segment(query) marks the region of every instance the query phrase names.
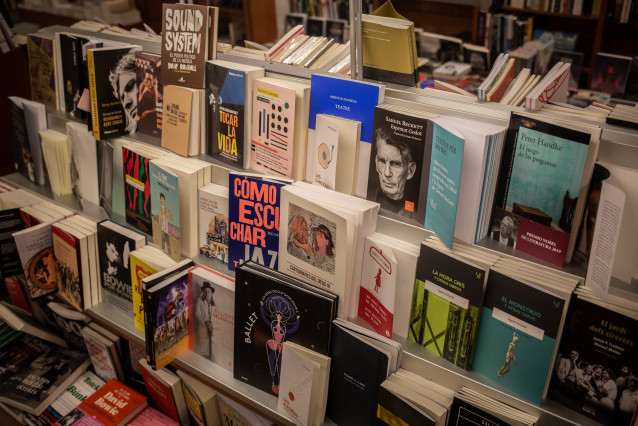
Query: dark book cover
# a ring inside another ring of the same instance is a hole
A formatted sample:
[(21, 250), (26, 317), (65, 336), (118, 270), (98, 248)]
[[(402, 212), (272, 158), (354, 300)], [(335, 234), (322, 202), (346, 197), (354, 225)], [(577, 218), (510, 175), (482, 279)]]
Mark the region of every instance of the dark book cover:
[[(209, 44), (214, 42), (212, 34), (217, 31), (216, 24), (215, 8), (209, 8), (208, 6), (188, 4), (170, 4), (164, 3), (162, 11), (162, 38), (161, 42), (162, 50), (161, 78), (164, 85), (175, 85), (196, 88), (205, 88), (205, 64), (209, 56)], [(211, 55), (210, 59), (214, 59), (215, 55)]]
[(434, 426), (436, 424), (430, 417), (408, 400), (387, 389), (382, 385), (379, 390), (376, 418), (376, 426), (388, 425), (390, 426), (399, 425), (411, 425)]
[(152, 233), (151, 210), (151, 201), (150, 178), (149, 167), (150, 159), (131, 150), (123, 146), (122, 151), (123, 160), (125, 207), (126, 221), (137, 229), (149, 235)]
[(52, 232), (53, 248), (55, 256), (56, 275), (58, 282), (58, 294), (75, 308), (81, 312), (84, 308), (84, 300), (88, 297), (84, 293), (81, 277), (80, 242), (71, 235), (53, 224), (51, 228)]
[[(581, 218), (565, 213), (573, 207), (572, 212), (582, 214), (582, 206), (585, 200), (579, 198), (583, 180), (590, 178), (583, 175), (588, 165), (590, 134), (512, 113), (507, 133), (497, 185), (494, 203), (493, 222), (496, 218), (496, 212), (505, 211), (511, 215), (514, 208), (514, 203), (544, 212), (544, 221), (538, 226), (533, 226), (535, 219), (529, 220), (519, 218), (527, 231), (518, 233), (516, 244), (516, 248), (562, 267), (567, 254), (567, 244), (563, 244), (562, 234), (568, 236), (567, 240), (576, 236), (571, 234), (573, 227), (579, 223)], [(551, 243), (539, 244), (541, 229), (547, 229), (549, 233), (542, 238), (551, 238)], [(551, 223), (551, 228), (544, 225), (547, 221)], [(494, 228), (499, 228), (498, 224), (494, 223)]]
[(448, 423), (457, 426), (472, 426), (476, 425), (495, 426), (509, 426), (510, 423), (502, 420), (468, 401), (461, 399), (457, 396), (455, 396), (448, 416)]
[(17, 275), (22, 275), (23, 271), (16, 244), (12, 234), (17, 231), (25, 229), (25, 224), (21, 218), (20, 209), (17, 208), (13, 209), (0, 210), (0, 228), (4, 231), (0, 235), (0, 275), (5, 278)]
[[(137, 239), (116, 230), (118, 226), (109, 221), (99, 222), (97, 234), (98, 256), (102, 296), (105, 300), (122, 311), (128, 313), (132, 312), (132, 287), (129, 254), (140, 246), (139, 241), (144, 242), (144, 236), (137, 234)], [(116, 226), (107, 226), (109, 223)]]
[(8, 102), (9, 117), (15, 169), (30, 181), (35, 183), (35, 167), (29, 142), (27, 133), (25, 116), (22, 106), (9, 97)]
[(137, 113), (137, 131), (149, 135), (160, 137), (162, 128), (163, 102), (163, 86), (160, 75), (161, 59), (160, 55), (144, 52), (136, 52), (135, 57), (136, 79), (138, 90)]
[(624, 94), (631, 67), (632, 57), (609, 54), (598, 52), (596, 57), (592, 72), (592, 76), (590, 84), (590, 89), (596, 90), (610, 94), (613, 97), (622, 98)]
[(386, 379), (389, 359), (385, 353), (360, 338), (356, 337), (356, 333), (347, 331), (336, 324), (333, 326), (330, 355), (331, 363), (326, 416), (337, 424), (351, 424), (370, 425), (375, 424), (379, 390), (382, 382)]
[(60, 33), (56, 36), (59, 40), (59, 45), (60, 57), (59, 61), (62, 65), (61, 71), (62, 75), (57, 81), (62, 81), (62, 87), (58, 89), (63, 91), (64, 95), (64, 110), (72, 116), (84, 122), (88, 121), (88, 114), (84, 110), (78, 108), (78, 103), (85, 87), (88, 87), (88, 81), (86, 81), (86, 75), (83, 64), (82, 55), (82, 46), (89, 41), (89, 39), (78, 35)]
[(488, 278), (472, 368), (494, 382), (498, 383), (524, 398), (538, 405), (543, 396), (548, 374), (551, 369), (555, 348), (561, 329), (563, 313), (567, 303), (562, 297), (552, 294), (541, 288), (491, 269)]
[(66, 341), (70, 348), (82, 351), (86, 351), (86, 344), (80, 330), (85, 327), (90, 321), (89, 317), (60, 303), (54, 302), (48, 302), (47, 307), (51, 310), (51, 314), (59, 328), (65, 341)]
[(329, 355), (331, 327), (332, 320), (336, 313), (336, 295), (329, 298), (311, 286), (298, 283), (297, 280), (276, 271), (248, 262), (236, 269), (234, 348), (234, 377), (272, 395), (278, 395), (282, 353), (284, 340), (293, 342), (324, 355)]
[(85, 370), (90, 362), (87, 353), (55, 346), (38, 357), (28, 366), (24, 368), (0, 385), (0, 401), (37, 415), (58, 395), (63, 392), (71, 381)]
[(37, 34), (29, 34), (27, 37), (27, 51), (29, 66), (29, 73), (31, 88), (31, 99), (35, 101), (40, 102), (51, 108), (57, 109), (56, 83), (54, 53), (54, 40)]
[(477, 333), (485, 279), (487, 271), (466, 261), (435, 249), (422, 243), (418, 262), (408, 334), (408, 338), (424, 346), (429, 350), (466, 370), (470, 370)]
[(135, 52), (141, 50), (141, 46), (130, 45), (119, 47), (108, 47), (91, 49), (87, 50), (87, 63), (91, 105), (91, 115), (93, 136), (97, 140), (117, 137), (136, 132), (138, 111), (137, 104), (137, 86), (135, 70)]
[(113, 183), (113, 145), (107, 140), (101, 140), (97, 142), (97, 159), (98, 175), (99, 195), (100, 205), (105, 211), (108, 217), (112, 217), (112, 205)]
[(636, 408), (635, 400), (638, 389), (638, 379), (635, 374), (638, 369), (638, 320), (616, 311), (612, 308), (577, 297), (572, 303), (569, 317), (565, 325), (560, 348), (553, 374), (549, 393), (550, 397), (564, 405), (607, 425), (628, 425)]
[(408, 113), (393, 111), (377, 106), (374, 113), (373, 131), (368, 180), (367, 199), (372, 201), (379, 202), (382, 208), (405, 217), (413, 218), (423, 223), (426, 215), (424, 203), (419, 204), (419, 198), (426, 195), (428, 186), (432, 140), (427, 138), (428, 120)]
[(207, 153), (225, 163), (242, 168), (244, 163), (244, 138), (250, 136), (244, 134), (245, 127), (244, 123), (245, 117), (246, 93), (246, 72), (225, 67), (217, 63), (206, 62), (207, 118)]
[(4, 382), (9, 378), (27, 366), (42, 354), (52, 349), (53, 345), (38, 338), (22, 332), (19, 337), (0, 349), (0, 383)]
[(246, 261), (251, 260), (277, 270), (278, 264), (279, 236), (280, 226), (279, 220), (280, 190), (284, 183), (274, 181), (258, 176), (249, 176), (229, 173), (229, 227), (228, 252), (228, 268), (232, 271), (240, 264)]

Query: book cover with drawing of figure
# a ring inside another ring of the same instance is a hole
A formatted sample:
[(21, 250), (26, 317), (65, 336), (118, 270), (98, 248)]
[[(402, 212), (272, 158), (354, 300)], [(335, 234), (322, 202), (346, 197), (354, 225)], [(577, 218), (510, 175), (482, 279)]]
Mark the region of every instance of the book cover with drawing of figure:
[(151, 219), (151, 204), (150, 177), (149, 168), (150, 158), (138, 153), (127, 147), (122, 147), (122, 152), (124, 173), (125, 205), (126, 221), (137, 229), (147, 234), (152, 234)]

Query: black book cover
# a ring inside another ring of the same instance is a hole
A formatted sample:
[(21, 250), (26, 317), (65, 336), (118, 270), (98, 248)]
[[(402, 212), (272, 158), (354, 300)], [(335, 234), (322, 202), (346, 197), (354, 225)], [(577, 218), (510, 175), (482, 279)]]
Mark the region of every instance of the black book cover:
[(87, 62), (89, 86), (91, 97), (91, 113), (93, 134), (96, 140), (111, 138), (137, 132), (137, 85), (135, 71), (135, 52), (141, 50), (140, 46), (129, 45), (121, 47), (89, 49), (87, 53)]
[(15, 242), (12, 236), (13, 232), (25, 229), (25, 225), (20, 214), (20, 208), (0, 210), (0, 227), (3, 231), (0, 235), (0, 276), (7, 277), (23, 274), (23, 270)]
[(9, 117), (11, 129), (11, 134), (15, 169), (21, 174), (31, 181), (35, 183), (35, 168), (29, 143), (27, 134), (25, 117), (22, 105), (17, 104), (10, 97), (8, 101)]
[(27, 366), (38, 357), (51, 349), (53, 345), (38, 338), (22, 332), (20, 337), (4, 347), (0, 351), (0, 383), (5, 381), (10, 377)]
[(145, 52), (136, 52), (135, 57), (136, 79), (138, 90), (137, 127), (138, 132), (158, 137), (161, 137), (163, 108), (163, 85), (160, 78), (161, 56)]
[(64, 93), (65, 111), (74, 117), (84, 122), (88, 119), (87, 113), (81, 109), (76, 108), (83, 92), (84, 87), (87, 87), (88, 82), (85, 82), (85, 76), (84, 69), (82, 65), (82, 45), (90, 40), (80, 36), (61, 33), (59, 36), (60, 50), (62, 69), (62, 89)]
[(389, 359), (385, 353), (361, 339), (355, 337), (356, 333), (349, 332), (337, 325), (333, 326), (330, 356), (331, 362), (328, 397), (326, 415), (337, 424), (350, 425), (370, 425), (375, 424), (379, 389), (382, 382), (386, 379)]
[(511, 424), (504, 421), (469, 402), (459, 398), (458, 396), (455, 396), (448, 416), (448, 423), (457, 426), (472, 426), (476, 425), (495, 426), (508, 426)]
[(638, 370), (638, 320), (595, 303), (577, 297), (572, 303), (569, 317), (565, 325), (561, 345), (552, 377), (549, 393), (551, 398), (603, 424), (616, 425), (628, 425), (636, 407), (635, 402), (638, 391), (638, 378), (635, 374)]
[(231, 69), (215, 63), (207, 62), (206, 67), (207, 118), (207, 153), (224, 162), (239, 167), (243, 167), (244, 159), (244, 138), (250, 136), (244, 134), (246, 86), (246, 72)]
[(331, 324), (336, 312), (336, 298), (328, 298), (321, 289), (316, 292), (307, 286), (296, 285), (294, 278), (287, 277), (282, 273), (263, 267), (255, 269), (253, 262), (247, 262), (236, 269), (235, 308), (234, 369), (233, 374), (235, 378), (273, 395), (278, 395), (279, 375), (281, 368), (281, 358), (284, 340), (293, 342), (324, 355), (329, 355)]
[(98, 180), (100, 196), (100, 205), (105, 211), (108, 217), (112, 217), (112, 203), (113, 181), (113, 147), (108, 140), (101, 140), (97, 142), (97, 154)]
[(373, 132), (370, 160), (367, 197), (368, 200), (379, 202), (382, 208), (406, 217), (415, 219), (423, 224), (426, 213), (426, 202), (419, 203), (420, 198), (426, 198), (429, 174), (432, 144), (428, 134), (429, 123), (427, 119), (410, 114), (393, 111), (377, 106), (374, 113)]

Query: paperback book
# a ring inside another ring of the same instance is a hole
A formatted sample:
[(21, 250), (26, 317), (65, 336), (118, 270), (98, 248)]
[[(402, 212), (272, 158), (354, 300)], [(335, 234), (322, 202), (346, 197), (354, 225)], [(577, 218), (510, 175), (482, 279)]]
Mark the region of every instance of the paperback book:
[(158, 165), (151, 161), (149, 166), (151, 198), (151, 212), (153, 241), (160, 246), (163, 251), (177, 261), (181, 259), (181, 235), (180, 220), (179, 197), (179, 177), (171, 171)]
[(146, 52), (135, 52), (135, 59), (136, 81), (138, 87), (137, 96), (137, 131), (141, 133), (158, 137), (161, 135), (162, 127), (163, 103), (163, 86), (160, 74), (161, 59), (160, 55), (153, 54)]
[(126, 221), (140, 231), (147, 234), (152, 234), (151, 215), (150, 171), (149, 170), (150, 158), (142, 154), (136, 152), (131, 148), (123, 146), (122, 151), (124, 175), (124, 185), (125, 205)]
[(43, 103), (47, 106), (56, 110), (58, 109), (58, 105), (57, 90), (64, 90), (57, 87), (56, 79), (55, 58), (55, 40), (50, 36), (46, 36), (34, 33), (27, 35), (27, 53), (29, 65), (29, 72), (31, 91), (31, 99), (37, 102)]
[(224, 263), (228, 263), (228, 238), (229, 234), (228, 205), (228, 188), (211, 183), (198, 189), (199, 201), (199, 253), (204, 255), (209, 258), (221, 260)]
[(53, 249), (53, 243), (50, 223), (44, 223), (13, 233), (13, 236), (20, 259), (26, 280), (29, 297), (34, 299), (48, 295), (57, 292), (58, 287)]

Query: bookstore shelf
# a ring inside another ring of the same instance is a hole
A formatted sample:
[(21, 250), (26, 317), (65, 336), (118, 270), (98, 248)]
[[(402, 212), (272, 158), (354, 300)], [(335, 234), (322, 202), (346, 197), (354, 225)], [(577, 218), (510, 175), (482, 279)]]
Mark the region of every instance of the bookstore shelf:
[[(404, 348), (402, 367), (456, 390), (467, 386), (539, 417), (539, 425), (596, 425), (594, 421), (548, 399), (538, 406), (513, 396), (498, 384), (487, 379), (477, 373), (463, 370), (442, 359), (433, 357), (422, 347), (405, 339), (396, 338)], [(543, 111), (531, 113), (525, 109), (461, 99), (456, 95), (444, 93), (436, 94), (419, 89), (386, 84), (385, 102), (443, 112), (453, 115), (481, 120), (496, 124), (506, 125), (512, 112), (533, 114), (538, 117), (552, 117), (553, 115)], [(231, 373), (191, 351), (187, 352), (174, 361), (173, 365), (264, 414), (280, 424), (294, 424), (277, 411), (277, 399), (233, 378)], [(638, 131), (602, 124), (602, 132), (599, 159), (627, 167), (636, 168), (638, 164)], [(144, 344), (144, 334), (134, 326), (132, 317), (127, 317), (106, 304), (102, 303), (87, 310), (87, 314), (96, 321), (127, 339), (139, 344)], [(101, 208), (90, 203), (81, 204), (71, 195), (56, 197), (45, 187), (34, 185), (17, 172), (1, 178), (16, 185), (48, 198), (66, 207), (96, 219), (107, 219), (106, 214)], [(424, 228), (406, 223), (391, 216), (381, 216), (377, 220), (377, 232), (396, 237), (417, 245), (432, 234)], [(267, 72), (280, 73), (302, 78), (310, 78), (312, 70), (219, 54), (220, 59), (265, 66)], [(229, 172), (242, 170), (232, 168), (217, 161), (206, 155), (201, 154), (200, 158), (213, 164), (212, 182), (227, 186)], [(228, 271), (223, 263), (198, 255), (194, 261), (233, 278), (235, 274)], [(49, 128), (63, 130), (70, 117), (61, 112), (48, 111)], [(160, 53), (160, 43), (139, 41), (145, 51)], [(159, 139), (137, 135), (133, 139), (159, 146)], [(70, 31), (69, 27), (53, 26), (43, 30), (52, 34), (58, 31)], [(584, 270), (568, 267), (562, 269), (579, 277), (584, 275)], [(103, 35), (114, 40), (131, 41), (126, 37)], [(491, 251), (490, 241), (483, 240), (479, 245)], [(72, 31), (90, 35), (94, 33), (72, 29)], [(113, 218), (118, 223), (124, 223), (123, 219)]]
[(543, 15), (563, 18), (567, 19), (571, 19), (589, 21), (597, 21), (599, 16), (585, 15), (577, 15), (569, 13), (559, 13), (533, 9), (520, 8), (508, 6), (503, 6), (500, 8), (504, 11), (511, 12), (528, 14), (533, 15)]

